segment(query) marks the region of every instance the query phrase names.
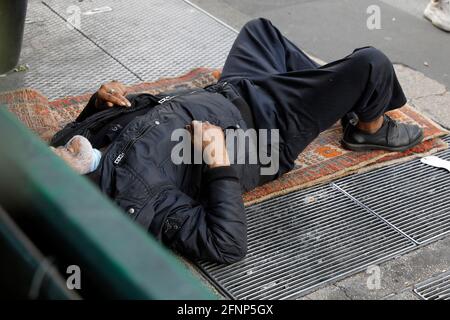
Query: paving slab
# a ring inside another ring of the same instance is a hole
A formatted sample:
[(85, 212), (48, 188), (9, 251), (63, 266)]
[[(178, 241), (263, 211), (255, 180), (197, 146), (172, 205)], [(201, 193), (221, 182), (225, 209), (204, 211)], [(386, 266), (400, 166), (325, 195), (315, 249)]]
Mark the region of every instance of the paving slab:
[(405, 94), (409, 100), (417, 99), (429, 96), (440, 95), (444, 94), (447, 90), (445, 86), (437, 81), (430, 78), (426, 76), (422, 73), (404, 65), (398, 64), (394, 66), (397, 75)]
[(450, 94), (447, 90), (447, 92), (441, 94), (428, 96), (412, 100), (411, 104), (417, 109), (428, 115), (437, 122), (441, 124), (448, 129), (450, 129)]
[(446, 128), (450, 129), (450, 94), (447, 88), (442, 84), (435, 80), (429, 78), (422, 73), (418, 71), (403, 65), (395, 65), (395, 69), (403, 89), (408, 99), (408, 103), (412, 106)]

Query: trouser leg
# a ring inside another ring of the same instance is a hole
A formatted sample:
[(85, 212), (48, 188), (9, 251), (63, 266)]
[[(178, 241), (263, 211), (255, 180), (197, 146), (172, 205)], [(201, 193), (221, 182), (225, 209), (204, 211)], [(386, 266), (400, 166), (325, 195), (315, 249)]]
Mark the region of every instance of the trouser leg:
[(392, 64), (383, 53), (373, 47), (367, 47), (356, 50), (350, 55), (342, 59), (323, 66), (317, 69), (304, 72), (278, 75), (263, 84), (257, 83), (265, 87), (280, 86), (275, 91), (279, 92), (280, 98), (284, 103), (289, 114), (295, 113), (294, 119), (296, 127), (313, 131), (318, 134), (331, 126), (349, 112), (355, 112), (361, 121), (369, 122), (374, 120), (387, 111), (402, 107), (406, 102), (406, 98), (398, 81)]
[(223, 69), (222, 76), (223, 81), (235, 77), (244, 77), (249, 79), (270, 74), (274, 74), (318, 68), (320, 66), (311, 59), (288, 39), (282, 35), (280, 31), (267, 19), (260, 18), (248, 22), (241, 30), (231, 49)]
[(361, 121), (369, 122), (390, 110), (401, 107), (407, 102), (394, 71), (392, 64), (384, 54), (373, 48), (369, 47), (358, 49), (347, 57), (320, 67), (280, 33), (267, 19), (257, 19), (250, 22), (242, 29), (231, 50), (223, 70), (222, 79), (233, 83), (233, 78), (244, 78), (251, 81), (238, 82), (237, 88), (252, 109), (257, 129), (267, 129), (278, 128), (282, 136), (283, 152), (289, 161), (285, 166), (290, 166), (297, 156), (318, 134), (331, 126), (350, 112), (356, 113)]
[[(229, 54), (222, 73), (222, 80), (227, 80), (234, 77), (244, 77), (258, 84), (277, 99), (283, 110), (283, 104), (288, 106), (288, 115), (291, 108), (300, 115), (312, 120), (317, 119), (319, 132), (330, 126), (349, 112), (355, 112), (362, 121), (369, 122), (388, 110), (402, 106), (407, 102), (394, 71), (392, 64), (386, 56), (378, 50), (371, 47), (357, 49), (347, 57), (320, 67), (281, 33), (270, 21), (261, 18), (250, 21), (242, 28)], [(253, 107), (258, 108), (260, 97), (251, 97)], [(250, 94), (258, 95), (258, 92), (250, 93), (246, 92), (246, 97)]]
[[(359, 120), (366, 122), (370, 122), (376, 119), (388, 111), (396, 109), (405, 105), (407, 101), (396, 74), (393, 66), (389, 59), (380, 51), (372, 47), (367, 47), (358, 50), (353, 53), (353, 62), (355, 70), (364, 70), (368, 73), (368, 77), (361, 95), (356, 104), (351, 110), (358, 116)], [(363, 73), (363, 79), (367, 76)], [(369, 66), (367, 69), (367, 63)]]
[(299, 72), (291, 72), (273, 76), (255, 83), (258, 87), (267, 92), (271, 92), (277, 105), (279, 123), (280, 131), (287, 140), (285, 150), (286, 158), (293, 162), (299, 153), (323, 131), (330, 127), (340, 119), (350, 112), (355, 112), (361, 121), (368, 122), (372, 121), (386, 112), (403, 106), (407, 101), (398, 81), (392, 64), (386, 56), (378, 50), (371, 47), (367, 47), (356, 50), (351, 54), (343, 59), (330, 63), (315, 70), (310, 70)]

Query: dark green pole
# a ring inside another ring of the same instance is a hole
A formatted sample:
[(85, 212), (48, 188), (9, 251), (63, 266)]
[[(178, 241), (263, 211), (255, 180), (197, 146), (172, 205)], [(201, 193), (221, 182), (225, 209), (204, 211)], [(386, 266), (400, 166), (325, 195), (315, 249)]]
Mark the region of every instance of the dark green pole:
[(28, 0), (1, 0), (0, 3), (0, 74), (6, 73), (14, 68), (18, 64), (21, 49), (27, 5)]

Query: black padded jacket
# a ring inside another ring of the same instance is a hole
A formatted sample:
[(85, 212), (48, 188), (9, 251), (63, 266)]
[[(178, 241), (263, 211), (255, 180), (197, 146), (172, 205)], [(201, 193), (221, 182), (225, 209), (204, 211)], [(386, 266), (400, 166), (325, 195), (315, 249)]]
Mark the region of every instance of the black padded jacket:
[(235, 128), (247, 129), (247, 125), (237, 107), (224, 92), (231, 92), (225, 83), (212, 88), (193, 90), (165, 97), (143, 94), (129, 97), (133, 107), (95, 108), (95, 94), (76, 121), (69, 124), (52, 139), (52, 146), (64, 145), (73, 135), (80, 134), (86, 136), (97, 147), (101, 147), (108, 140), (109, 145), (104, 152), (98, 169), (93, 173), (100, 189), (120, 206), (130, 218), (136, 221), (163, 243), (188, 257), (223, 263), (232, 263), (244, 258), (247, 250), (247, 228), (242, 193), (257, 186), (260, 181), (258, 165), (247, 165), (239, 164), (211, 169), (206, 164), (174, 164), (171, 160), (171, 150), (178, 141), (171, 141), (171, 134), (175, 129), (183, 128), (193, 120), (208, 121), (224, 129)]

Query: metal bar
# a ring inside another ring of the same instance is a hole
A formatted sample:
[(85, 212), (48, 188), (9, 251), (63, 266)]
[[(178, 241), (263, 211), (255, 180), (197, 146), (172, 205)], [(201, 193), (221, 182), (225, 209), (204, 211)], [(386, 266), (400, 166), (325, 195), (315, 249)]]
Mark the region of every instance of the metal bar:
[(450, 273), (447, 272), (427, 280), (418, 284), (414, 287), (413, 292), (417, 294), (421, 298), (425, 300), (450, 300)]
[(404, 232), (379, 215), (364, 204), (355, 198), (343, 189), (336, 184), (335, 183), (331, 183), (331, 185), (348, 197), (357, 204), (368, 211), (369, 212), (373, 214), (379, 218), (388, 225), (407, 238), (415, 244), (419, 243)]

